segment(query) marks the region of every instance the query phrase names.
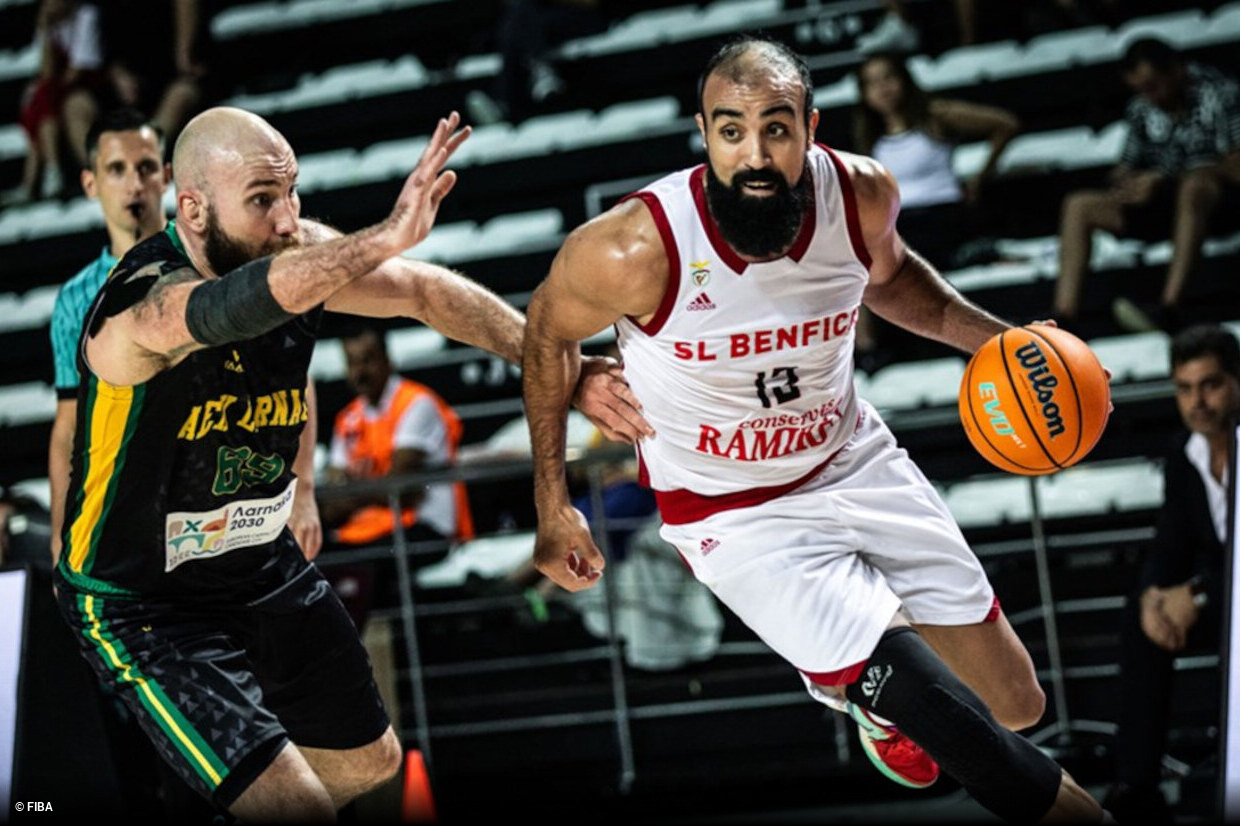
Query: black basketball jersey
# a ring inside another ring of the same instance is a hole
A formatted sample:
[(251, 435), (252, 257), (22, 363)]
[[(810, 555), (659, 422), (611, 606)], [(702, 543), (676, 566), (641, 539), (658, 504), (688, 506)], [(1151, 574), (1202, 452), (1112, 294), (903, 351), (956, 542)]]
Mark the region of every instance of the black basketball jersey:
[(117, 265), (88, 311), (77, 353), (81, 377), (71, 480), (67, 494), (60, 571), (77, 589), (98, 594), (207, 595), (228, 589), (234, 596), (280, 572), (289, 573), (305, 565), (285, 524), (291, 512), (296, 479), (292, 471), (307, 410), (307, 372), (322, 307), (298, 317), (257, 338), (195, 352), (174, 367), (137, 386), (113, 386), (92, 373), (84, 357), (86, 337), (96, 335), (104, 321), (144, 299), (161, 274), (192, 266), (171, 224), (167, 230), (135, 246)]

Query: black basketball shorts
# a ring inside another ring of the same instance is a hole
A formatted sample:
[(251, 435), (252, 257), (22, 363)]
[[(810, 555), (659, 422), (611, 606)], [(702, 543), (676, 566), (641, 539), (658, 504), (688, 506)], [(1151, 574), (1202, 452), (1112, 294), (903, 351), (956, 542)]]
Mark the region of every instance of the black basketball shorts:
[(199, 602), (102, 596), (74, 590), (63, 578), (56, 577), (61, 612), (76, 634), (81, 650), (103, 683), (115, 689), (133, 712), (161, 754), (191, 786), (221, 806), (228, 807), (265, 770), (290, 740), (297, 745), (322, 749), (354, 749), (376, 741), (390, 724), (371, 672), (369, 658), (343, 605), (316, 568), (312, 566), (259, 600)]

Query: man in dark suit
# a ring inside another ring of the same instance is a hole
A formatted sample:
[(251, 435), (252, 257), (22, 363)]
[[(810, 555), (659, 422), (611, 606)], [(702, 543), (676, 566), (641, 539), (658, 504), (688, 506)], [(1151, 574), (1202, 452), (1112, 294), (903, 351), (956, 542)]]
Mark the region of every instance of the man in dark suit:
[(1240, 345), (1230, 332), (1214, 325), (1198, 325), (1181, 332), (1171, 343), (1172, 376), (1177, 407), (1187, 432), (1178, 433), (1165, 464), (1165, 504), (1159, 516), (1155, 541), (1144, 564), (1138, 594), (1134, 594), (1126, 609), (1121, 661), (1123, 691), (1116, 747), (1116, 776), (1105, 805), (1121, 822), (1136, 815), (1143, 821), (1171, 822), (1169, 810), (1159, 788), (1161, 763), (1170, 721), (1174, 658), (1186, 650), (1214, 652), (1219, 649), (1224, 550), (1227, 534), (1227, 496), (1232, 422), (1240, 407)]

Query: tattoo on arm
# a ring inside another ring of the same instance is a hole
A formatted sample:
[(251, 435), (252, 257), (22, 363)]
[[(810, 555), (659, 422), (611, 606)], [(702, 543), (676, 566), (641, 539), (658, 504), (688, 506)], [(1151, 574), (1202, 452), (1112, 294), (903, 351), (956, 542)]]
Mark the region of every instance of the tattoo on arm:
[(161, 261), (138, 270), (130, 280), (157, 274), (157, 279), (147, 292), (145, 297), (134, 306), (135, 314), (140, 318), (146, 314), (148, 308), (158, 316), (165, 314), (165, 303), (166, 293), (174, 286), (185, 283), (202, 280), (202, 275), (187, 267), (181, 267), (174, 269), (166, 269), (168, 265)]

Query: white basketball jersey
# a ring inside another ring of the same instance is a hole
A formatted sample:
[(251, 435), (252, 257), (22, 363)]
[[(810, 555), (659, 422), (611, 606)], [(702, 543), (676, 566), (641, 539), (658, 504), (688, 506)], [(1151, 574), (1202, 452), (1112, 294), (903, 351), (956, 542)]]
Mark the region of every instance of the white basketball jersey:
[(670, 277), (662, 303), (646, 326), (626, 317), (617, 322), (618, 342), (628, 379), (657, 435), (638, 444), (644, 479), (655, 490), (665, 523), (684, 524), (721, 510), (764, 502), (810, 479), (848, 440), (858, 425), (859, 408), (853, 382), (854, 327), (868, 274), (869, 257), (862, 239), (851, 183), (837, 155), (817, 145), (807, 155), (815, 193), (814, 211), (786, 256), (764, 263), (745, 263), (723, 240), (707, 209), (703, 166), (668, 175), (635, 195), (648, 204), (669, 257)]

